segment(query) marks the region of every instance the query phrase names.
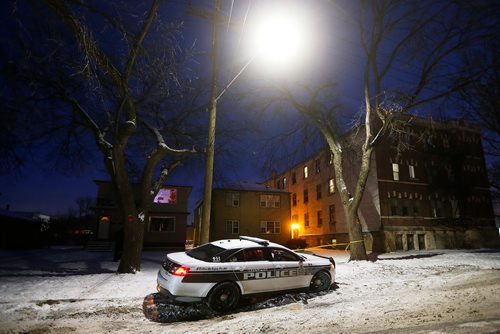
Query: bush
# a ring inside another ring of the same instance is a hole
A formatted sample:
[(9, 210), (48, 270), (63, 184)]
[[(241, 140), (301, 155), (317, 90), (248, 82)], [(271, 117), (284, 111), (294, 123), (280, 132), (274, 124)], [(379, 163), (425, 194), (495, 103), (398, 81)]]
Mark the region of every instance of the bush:
[(286, 242), (286, 246), (291, 249), (303, 249), (307, 248), (307, 243), (305, 239), (291, 239)]

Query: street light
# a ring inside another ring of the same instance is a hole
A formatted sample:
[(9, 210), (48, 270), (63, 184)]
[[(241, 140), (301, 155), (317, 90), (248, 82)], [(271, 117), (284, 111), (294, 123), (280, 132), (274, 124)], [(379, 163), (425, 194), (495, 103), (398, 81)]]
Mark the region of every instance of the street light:
[(275, 69), (279, 63), (280, 65), (291, 63), (285, 59), (296, 61), (305, 42), (304, 38), (306, 30), (303, 25), (303, 20), (287, 6), (287, 9), (266, 7), (259, 9), (253, 17), (249, 19), (250, 34), (248, 43), (251, 56), (237, 74), (218, 93), (218, 28), (222, 21), (220, 17), (220, 0), (215, 0), (215, 11), (213, 15), (212, 54), (212, 76), (208, 135), (206, 157), (204, 192), (202, 211), (202, 219), (200, 229), (200, 244), (209, 242), (211, 205), (213, 178), (215, 142), (215, 130), (217, 103), (230, 87), (255, 59), (267, 63)]

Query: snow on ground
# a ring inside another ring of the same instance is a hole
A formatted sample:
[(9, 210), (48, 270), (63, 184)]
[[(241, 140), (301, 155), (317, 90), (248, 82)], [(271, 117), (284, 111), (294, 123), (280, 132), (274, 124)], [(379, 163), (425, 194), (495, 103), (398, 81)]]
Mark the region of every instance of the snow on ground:
[(17, 251), (0, 251), (0, 333), (265, 333), (374, 333), (500, 333), (500, 250), (442, 250), (383, 254), (378, 256), (371, 254), (371, 261), (348, 262), (347, 252), (317, 249), (313, 251), (334, 256), (337, 262), (336, 284), (331, 292), (308, 299), (299, 294), (291, 294), (258, 304), (263, 306), (243, 307), (234, 313), (223, 315), (208, 315), (200, 320), (182, 320), (165, 323), (152, 322), (143, 316), (142, 303), (145, 296), (155, 291), (157, 271), (164, 254), (160, 252), (144, 252), (142, 271), (136, 274), (116, 274), (117, 263), (111, 261), (113, 255), (108, 252), (91, 252), (76, 248), (52, 248), (41, 250)]

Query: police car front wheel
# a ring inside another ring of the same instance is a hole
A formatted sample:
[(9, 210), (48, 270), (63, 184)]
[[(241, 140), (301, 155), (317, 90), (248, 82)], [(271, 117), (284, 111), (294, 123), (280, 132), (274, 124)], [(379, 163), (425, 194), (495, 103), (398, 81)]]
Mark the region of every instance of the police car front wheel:
[(240, 297), (240, 292), (238, 287), (234, 283), (228, 282), (224, 282), (215, 286), (208, 296), (208, 306), (215, 311), (221, 312), (228, 311), (235, 308), (238, 305)]
[(313, 277), (310, 284), (310, 290), (313, 292), (325, 291), (329, 289), (331, 285), (331, 278), (329, 274), (323, 271), (319, 271), (321, 272), (316, 273)]

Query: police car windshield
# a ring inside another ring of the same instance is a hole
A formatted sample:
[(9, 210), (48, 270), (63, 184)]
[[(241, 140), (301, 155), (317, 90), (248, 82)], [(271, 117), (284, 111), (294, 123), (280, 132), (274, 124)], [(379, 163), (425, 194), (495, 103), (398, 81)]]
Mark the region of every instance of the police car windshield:
[(196, 259), (201, 260), (207, 262), (214, 262), (214, 258), (216, 259), (220, 259), (222, 254), (226, 251), (226, 249), (212, 244), (205, 244), (198, 247), (192, 249), (186, 252), (187, 255)]

